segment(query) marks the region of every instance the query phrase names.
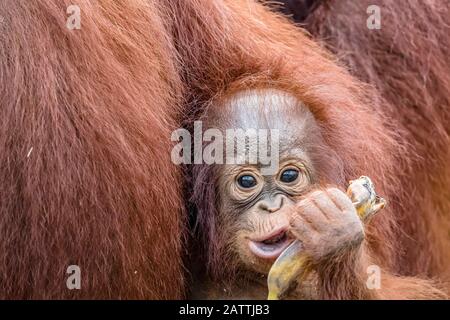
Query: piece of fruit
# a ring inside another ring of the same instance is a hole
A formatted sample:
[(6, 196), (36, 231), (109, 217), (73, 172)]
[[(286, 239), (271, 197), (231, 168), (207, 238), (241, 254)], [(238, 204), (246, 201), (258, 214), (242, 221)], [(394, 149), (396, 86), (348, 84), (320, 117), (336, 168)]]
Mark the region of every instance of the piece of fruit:
[[(302, 253), (302, 248), (301, 241), (296, 240), (283, 251), (273, 264), (268, 275), (268, 300), (277, 300), (284, 296), (289, 290), (293, 288), (305, 278), (311, 270), (308, 265), (309, 259), (307, 255)], [(354, 205), (361, 220), (366, 223), (372, 217), (380, 210), (385, 207), (386, 203), (384, 199), (377, 196), (371, 179), (365, 176), (361, 176), (360, 178), (350, 181), (347, 193)]]

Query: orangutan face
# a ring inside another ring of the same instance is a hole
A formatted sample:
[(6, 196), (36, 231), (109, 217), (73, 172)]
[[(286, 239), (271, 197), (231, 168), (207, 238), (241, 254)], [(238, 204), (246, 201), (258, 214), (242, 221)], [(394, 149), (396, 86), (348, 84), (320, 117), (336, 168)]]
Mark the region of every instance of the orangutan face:
[[(235, 96), (224, 107), (214, 124), (224, 128), (225, 126), (234, 128), (279, 131), (279, 166), (269, 176), (261, 171), (264, 167), (261, 163), (225, 164), (218, 168), (220, 201), (219, 210), (219, 231), (227, 241), (230, 250), (237, 254), (245, 266), (259, 272), (266, 272), (272, 263), (294, 239), (288, 234), (289, 222), (289, 210), (281, 210), (292, 204), (310, 189), (315, 180), (315, 167), (311, 149), (321, 141), (320, 132), (317, 124), (311, 113), (293, 97), (283, 92), (266, 90), (262, 91), (245, 91)], [(250, 144), (244, 150), (254, 150)]]

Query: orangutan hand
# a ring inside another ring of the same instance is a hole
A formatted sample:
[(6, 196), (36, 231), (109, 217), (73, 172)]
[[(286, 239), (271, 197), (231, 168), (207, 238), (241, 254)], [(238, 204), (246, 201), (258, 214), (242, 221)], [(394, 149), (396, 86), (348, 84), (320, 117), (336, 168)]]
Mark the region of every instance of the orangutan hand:
[(303, 250), (312, 260), (312, 262), (319, 262), (325, 259), (331, 258), (342, 253), (359, 248), (364, 239), (364, 228), (355, 208), (350, 199), (345, 193), (336, 188), (328, 188), (330, 189), (314, 191), (296, 204), (290, 220), (291, 230), (292, 234), (302, 242)]

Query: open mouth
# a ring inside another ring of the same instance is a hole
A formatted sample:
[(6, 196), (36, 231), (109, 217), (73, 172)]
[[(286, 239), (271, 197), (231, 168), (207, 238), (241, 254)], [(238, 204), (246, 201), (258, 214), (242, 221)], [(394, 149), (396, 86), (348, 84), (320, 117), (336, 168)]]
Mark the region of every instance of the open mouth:
[(285, 229), (283, 229), (272, 233), (264, 238), (249, 241), (249, 247), (252, 253), (261, 258), (266, 259), (270, 259), (274, 260), (286, 249), (293, 240), (294, 239), (289, 238)]

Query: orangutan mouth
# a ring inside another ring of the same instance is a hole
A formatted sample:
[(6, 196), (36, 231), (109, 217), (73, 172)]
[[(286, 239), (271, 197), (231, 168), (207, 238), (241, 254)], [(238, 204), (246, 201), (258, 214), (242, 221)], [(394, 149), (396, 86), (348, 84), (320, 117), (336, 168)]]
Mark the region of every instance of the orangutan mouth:
[(251, 252), (257, 256), (264, 259), (276, 259), (289, 245), (294, 239), (289, 238), (285, 229), (279, 231), (272, 233), (265, 237), (254, 240), (249, 240), (249, 247)]

